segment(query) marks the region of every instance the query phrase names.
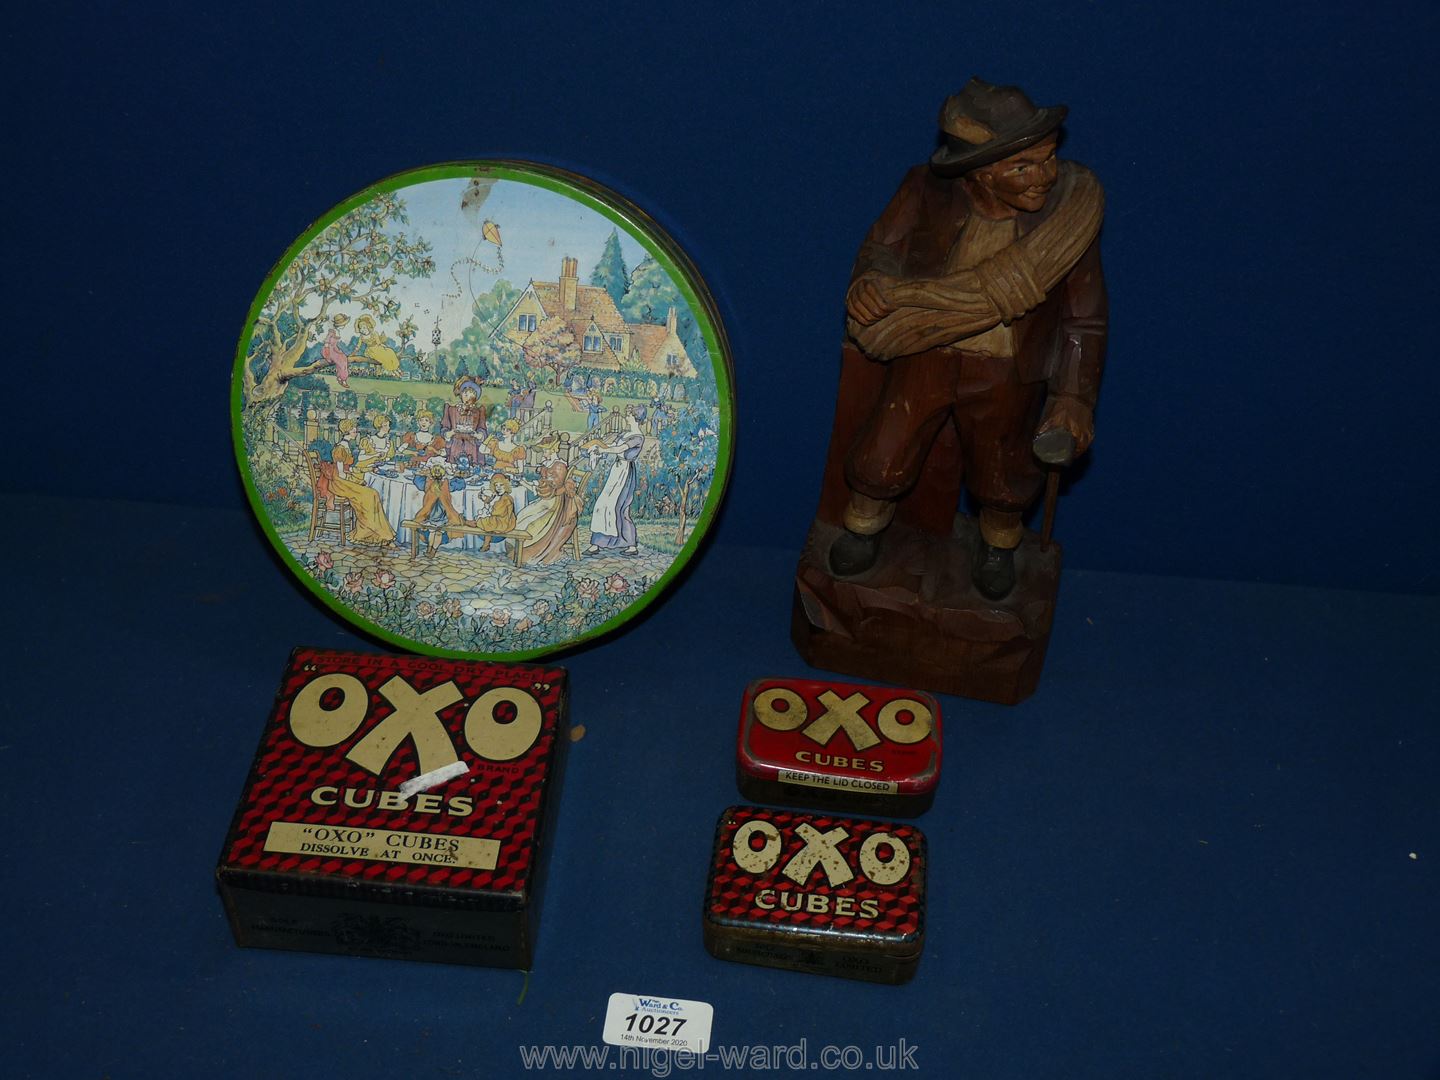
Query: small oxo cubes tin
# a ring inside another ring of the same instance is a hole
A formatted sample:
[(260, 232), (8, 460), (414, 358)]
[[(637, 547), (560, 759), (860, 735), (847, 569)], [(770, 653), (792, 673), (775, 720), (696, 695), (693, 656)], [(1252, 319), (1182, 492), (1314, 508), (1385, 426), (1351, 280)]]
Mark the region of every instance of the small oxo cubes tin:
[(290, 658), (217, 869), (219, 887), (237, 942), (243, 945), (507, 967), (530, 968), (548, 827), (552, 822), (559, 757), (565, 746), (566, 673), (559, 667), (461, 661), (300, 648)]
[(939, 782), (941, 761), (941, 723), (939, 703), (928, 694), (912, 690), (824, 681), (769, 678), (749, 684), (742, 703), (737, 744), (737, 781), (742, 795), (754, 801), (845, 811), (914, 817), (929, 809)]
[(912, 825), (854, 819), (737, 805), (723, 812), (717, 826), (703, 916), (706, 949), (721, 959), (893, 984), (908, 981), (918, 966), (924, 940), (927, 847), (922, 832)]

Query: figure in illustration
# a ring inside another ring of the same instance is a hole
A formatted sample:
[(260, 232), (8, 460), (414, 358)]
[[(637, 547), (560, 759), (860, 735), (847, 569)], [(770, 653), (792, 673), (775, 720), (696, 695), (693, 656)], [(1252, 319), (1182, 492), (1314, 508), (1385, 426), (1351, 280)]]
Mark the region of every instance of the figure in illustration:
[(398, 355), (389, 345), (386, 339), (377, 329), (373, 318), (367, 314), (359, 317), (356, 321), (356, 332), (358, 336), (357, 352), (350, 357), (351, 362), (367, 360), (374, 364), (382, 372), (388, 375), (399, 375), (400, 365)]
[[(542, 437), (527, 453), (531, 461), (546, 464), (555, 460), (562, 461), (573, 474), (575, 463), (581, 453), (588, 451), (588, 447), (582, 445), (583, 440), (573, 437), (570, 431), (551, 431)], [(601, 440), (591, 438), (591, 443), (598, 446)]]
[(493, 538), (516, 530), (517, 517), (513, 498), (511, 481), (504, 474), (496, 474), (492, 481), (492, 499), (488, 512), (482, 517), (475, 520), (472, 525), (486, 534), (480, 550), (489, 550)]
[(322, 351), (322, 364), (333, 365), (337, 380), (342, 387), (348, 387), (349, 357), (340, 343), (339, 333), (349, 322), (348, 316), (343, 313), (337, 313), (333, 318)]
[[(412, 482), (424, 495), (419, 511), (415, 515), (414, 520), (437, 526), (456, 526), (469, 524), (454, 505), (455, 496), (466, 486), (464, 479), (454, 474), (442, 460), (432, 460), (422, 473), (413, 477)], [(427, 554), (433, 555), (441, 543), (448, 543), (450, 537), (447, 531), (439, 527), (420, 530), (426, 544)]]
[(416, 414), (416, 430), (405, 434), (401, 441), (400, 453), (414, 462), (418, 462), (433, 457), (446, 455), (446, 446), (444, 438), (434, 431), (434, 414), (427, 409), (421, 409)]
[(352, 507), (355, 518), (355, 527), (351, 539), (359, 544), (389, 545), (396, 539), (395, 531), (385, 516), (379, 493), (364, 484), (362, 471), (356, 469), (357, 456), (353, 443), (357, 426), (353, 419), (344, 419), (339, 424), (339, 440), (332, 449), (333, 475), (329, 481), (330, 492), (335, 496), (346, 499)]
[(591, 390), (580, 396), (573, 394), (567, 395), (572, 403), (572, 407), (587, 414), (587, 431), (594, 431), (599, 425), (605, 412), (601, 394), (598, 390)]
[(516, 441), (521, 424), (516, 420), (510, 419), (502, 423), (499, 435), (490, 437), (485, 444), (486, 451), (495, 458), (495, 470), (517, 477), (523, 471), (526, 459), (526, 448)]
[(376, 466), (390, 460), (394, 453), (394, 445), (391, 436), (392, 421), (388, 415), (377, 411), (370, 416), (374, 430), (373, 434), (361, 438), (359, 456), (356, 464), (358, 473), (362, 474), (367, 473)]
[(553, 457), (540, 467), (538, 480), (531, 490), (534, 497), (516, 517), (516, 531), (529, 534), (531, 540), (524, 542), (522, 561), (527, 564), (535, 562), (548, 566), (559, 560), (575, 532), (579, 515), (578, 490), (565, 462)]
[(456, 462), (464, 454), (472, 464), (480, 461), (481, 444), (478, 438), (487, 432), (485, 412), (480, 402), (481, 382), (473, 376), (463, 376), (454, 383), (454, 392), (460, 403), (447, 405), (442, 418), (442, 429), (447, 442), (446, 457), (451, 463)]
[(591, 449), (592, 460), (602, 456), (609, 456), (614, 458), (593, 510), (591, 524), (591, 543), (585, 554), (616, 552), (632, 556), (638, 554), (638, 537), (631, 511), (636, 485), (636, 463), (644, 444), (643, 424), (646, 418), (644, 406), (632, 405), (626, 411), (627, 431), (612, 443), (595, 446)]

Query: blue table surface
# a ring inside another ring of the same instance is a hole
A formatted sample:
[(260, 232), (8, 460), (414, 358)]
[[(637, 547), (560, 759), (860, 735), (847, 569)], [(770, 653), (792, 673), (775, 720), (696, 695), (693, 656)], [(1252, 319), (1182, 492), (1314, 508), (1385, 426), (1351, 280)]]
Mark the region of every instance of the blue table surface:
[(1189, 1076), (1440, 1076), (1440, 829), (1435, 689), (1437, 598), (1075, 571), (1067, 572), (1041, 691), (1015, 709), (945, 698), (946, 772), (934, 808), (920, 820), (932, 851), (928, 939), (918, 976), (896, 988), (717, 962), (701, 946), (699, 910), (715, 816), (738, 798), (733, 779), (734, 730), (742, 688), (753, 677), (806, 673), (787, 638), (793, 549), (712, 545), (662, 606), (618, 636), (571, 656), (573, 721), (586, 726), (566, 772), (537, 957), (531, 974), (236, 948), (213, 886), (213, 868), (286, 655), (296, 643), (378, 650), (312, 602), (280, 568), (245, 513), (15, 495), (3, 544), (10, 609), (1, 803), (6, 825), (3, 1022), (8, 1076), (523, 1076), (522, 1047), (598, 1045), (607, 996), (621, 990), (712, 1002), (715, 1047), (797, 1047), (815, 1065), (825, 1047), (905, 1048), (924, 1075), (986, 1077)]

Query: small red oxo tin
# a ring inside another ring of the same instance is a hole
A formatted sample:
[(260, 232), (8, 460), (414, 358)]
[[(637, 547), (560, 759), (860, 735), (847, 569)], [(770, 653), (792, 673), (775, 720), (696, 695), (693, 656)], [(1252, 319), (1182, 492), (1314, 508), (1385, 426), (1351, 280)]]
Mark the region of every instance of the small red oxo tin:
[(941, 773), (941, 721), (939, 703), (930, 695), (914, 690), (824, 681), (767, 678), (749, 684), (742, 703), (737, 744), (737, 782), (742, 795), (756, 802), (913, 817), (930, 808)]
[(918, 966), (925, 937), (926, 839), (915, 826), (737, 805), (724, 811), (717, 825), (703, 916), (704, 941), (709, 952), (721, 959), (893, 984), (908, 981)]

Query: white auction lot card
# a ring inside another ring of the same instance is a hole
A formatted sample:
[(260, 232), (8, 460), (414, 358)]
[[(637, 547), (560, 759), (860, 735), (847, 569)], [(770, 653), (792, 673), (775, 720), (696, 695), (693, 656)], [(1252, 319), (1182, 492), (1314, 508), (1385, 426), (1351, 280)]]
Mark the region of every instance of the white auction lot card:
[(610, 995), (602, 1035), (603, 1042), (612, 1045), (657, 1048), (703, 1054), (708, 1050), (713, 1022), (713, 1007), (705, 1002), (617, 992)]

